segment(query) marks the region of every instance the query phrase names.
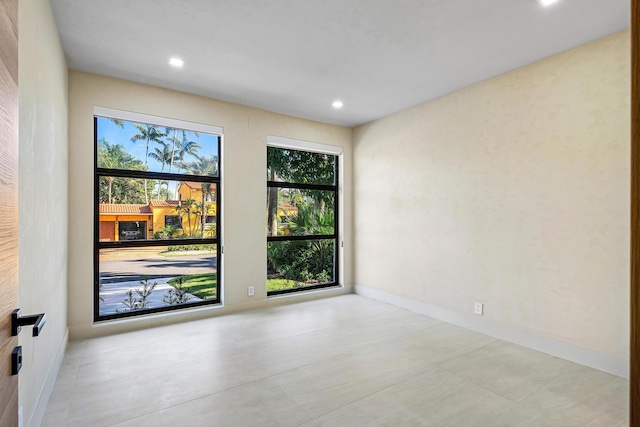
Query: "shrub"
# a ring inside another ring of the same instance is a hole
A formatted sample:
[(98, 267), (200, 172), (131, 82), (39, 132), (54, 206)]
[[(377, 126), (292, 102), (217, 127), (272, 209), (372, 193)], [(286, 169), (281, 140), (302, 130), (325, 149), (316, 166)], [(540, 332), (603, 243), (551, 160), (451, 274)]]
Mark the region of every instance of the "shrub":
[(320, 283), (326, 283), (332, 280), (329, 274), (326, 270), (324, 270), (316, 276), (317, 281)]
[(191, 245), (174, 245), (168, 246), (167, 250), (171, 252), (188, 251), (216, 251), (216, 244), (193, 244)]
[(160, 230), (154, 233), (153, 237), (155, 238), (153, 239), (171, 239), (175, 237), (180, 231), (174, 226), (165, 226)]
[[(139, 282), (142, 286), (142, 288), (131, 289), (126, 292), (127, 297), (123, 300), (123, 304), (127, 307), (125, 309), (117, 310), (118, 312), (127, 311), (143, 310), (148, 308), (148, 298), (151, 294), (158, 284), (157, 282), (149, 283), (148, 278), (145, 278)], [(139, 297), (140, 298), (134, 297), (134, 291)]]
[(177, 305), (187, 303), (191, 299), (191, 295), (182, 286), (183, 282), (183, 278), (179, 277), (173, 288), (167, 291), (163, 297), (163, 302), (167, 305)]

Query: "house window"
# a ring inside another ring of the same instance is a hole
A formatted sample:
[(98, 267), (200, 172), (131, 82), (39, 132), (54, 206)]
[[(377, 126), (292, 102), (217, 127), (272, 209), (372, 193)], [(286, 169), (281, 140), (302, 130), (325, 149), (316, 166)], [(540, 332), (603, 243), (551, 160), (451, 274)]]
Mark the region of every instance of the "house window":
[(339, 152), (336, 148), (272, 137), (267, 148), (267, 294), (272, 295), (339, 285), (338, 213), (339, 209), (338, 174)]
[(99, 321), (216, 303), (220, 303), (221, 243), (217, 232), (220, 228), (221, 199), (217, 196), (220, 190), (221, 128), (108, 109), (94, 107), (95, 179), (95, 230), (94, 319)]
[[(182, 224), (181, 219), (179, 215), (165, 215), (165, 218), (164, 223), (165, 227), (173, 227), (177, 229), (182, 229)], [(208, 220), (210, 218), (207, 218), (207, 222)]]

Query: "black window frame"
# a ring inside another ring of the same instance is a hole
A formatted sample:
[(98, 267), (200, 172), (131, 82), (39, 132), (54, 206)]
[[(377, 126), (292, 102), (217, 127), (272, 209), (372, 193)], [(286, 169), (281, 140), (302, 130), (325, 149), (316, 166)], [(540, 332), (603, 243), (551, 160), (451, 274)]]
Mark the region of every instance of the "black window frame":
[(269, 242), (289, 241), (320, 240), (334, 240), (334, 273), (332, 282), (267, 292), (267, 296), (275, 296), (285, 294), (308, 291), (318, 289), (341, 286), (340, 281), (340, 265), (339, 224), (340, 201), (339, 192), (339, 169), (340, 155), (335, 153), (330, 153), (297, 147), (285, 147), (267, 144), (267, 149), (272, 148), (278, 149), (303, 151), (311, 153), (330, 155), (334, 157), (334, 184), (326, 184), (297, 183), (284, 181), (272, 181), (267, 178), (267, 191), (271, 188), (281, 188), (307, 190), (315, 190), (330, 191), (334, 193), (334, 223), (333, 234), (304, 235), (272, 236), (267, 235), (267, 246)]
[[(140, 123), (140, 121), (94, 113), (93, 121), (94, 129), (94, 139), (93, 143), (94, 155), (94, 255), (93, 263), (94, 277), (93, 305), (94, 322), (99, 322), (125, 318), (142, 316), (169, 311), (186, 310), (210, 305), (221, 304), (222, 258), (221, 221), (222, 207), (221, 203), (222, 145), (222, 135), (217, 133), (208, 133), (218, 138), (217, 154), (218, 158), (218, 171), (217, 176), (203, 176), (175, 173), (99, 168), (98, 163), (98, 118), (119, 119), (135, 123)], [(101, 249), (109, 249), (162, 246), (181, 246), (195, 244), (216, 244), (216, 298), (197, 302), (191, 302), (184, 304), (151, 308), (138, 311), (125, 311), (112, 314), (100, 315), (100, 268), (99, 255)], [(183, 181), (209, 183), (215, 184), (216, 189), (216, 234), (215, 238), (162, 239), (146, 240), (100, 241), (100, 181), (102, 177), (138, 178), (152, 180)], [(186, 122), (183, 130), (190, 130)], [(164, 125), (149, 122), (160, 127)]]

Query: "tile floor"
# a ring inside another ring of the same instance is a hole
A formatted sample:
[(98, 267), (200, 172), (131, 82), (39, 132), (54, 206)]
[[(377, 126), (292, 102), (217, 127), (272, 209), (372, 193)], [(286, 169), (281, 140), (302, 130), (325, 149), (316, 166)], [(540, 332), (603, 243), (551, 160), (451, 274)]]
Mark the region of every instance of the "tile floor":
[(45, 418), (44, 426), (242, 426), (504, 426), (587, 426), (618, 427), (627, 426), (628, 384), (627, 380), (356, 295), (351, 295), (271, 308), (101, 338), (70, 342)]

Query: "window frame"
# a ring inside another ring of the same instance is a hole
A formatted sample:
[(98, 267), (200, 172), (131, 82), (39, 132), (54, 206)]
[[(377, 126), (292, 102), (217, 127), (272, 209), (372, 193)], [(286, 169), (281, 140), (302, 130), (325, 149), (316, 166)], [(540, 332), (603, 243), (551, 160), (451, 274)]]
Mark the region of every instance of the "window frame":
[[(125, 318), (137, 317), (170, 311), (195, 309), (207, 306), (222, 304), (223, 274), (222, 258), (223, 254), (222, 215), (222, 181), (223, 169), (222, 164), (223, 128), (203, 124), (95, 106), (93, 113), (94, 136), (93, 140), (94, 160), (94, 210), (93, 247), (94, 251), (93, 268), (94, 275), (93, 298), (93, 317), (95, 323)], [(101, 249), (111, 249), (176, 245), (181, 246), (194, 244), (216, 244), (216, 299), (183, 304), (151, 308), (139, 311), (129, 311), (104, 315), (100, 315), (100, 266), (99, 255)], [(216, 208), (216, 238), (165, 239), (110, 241), (100, 241), (100, 178), (106, 176), (117, 178), (138, 178), (152, 180), (183, 181), (210, 183), (216, 186), (215, 204)], [(174, 173), (98, 168), (98, 118), (117, 119), (136, 123), (149, 124), (210, 134), (218, 137), (218, 176), (203, 176)]]
[(342, 199), (341, 179), (343, 151), (341, 147), (333, 146), (306, 141), (268, 135), (266, 149), (273, 148), (302, 151), (335, 156), (334, 173), (334, 184), (321, 184), (299, 183), (267, 180), (267, 193), (270, 188), (283, 188), (330, 191), (334, 193), (334, 234), (314, 235), (267, 236), (266, 243), (282, 241), (327, 240), (334, 240), (334, 273), (332, 282), (295, 288), (267, 292), (268, 297), (286, 294), (309, 291), (332, 287), (342, 287), (341, 274), (341, 261), (343, 243), (340, 238), (342, 234), (342, 224), (340, 207)]

